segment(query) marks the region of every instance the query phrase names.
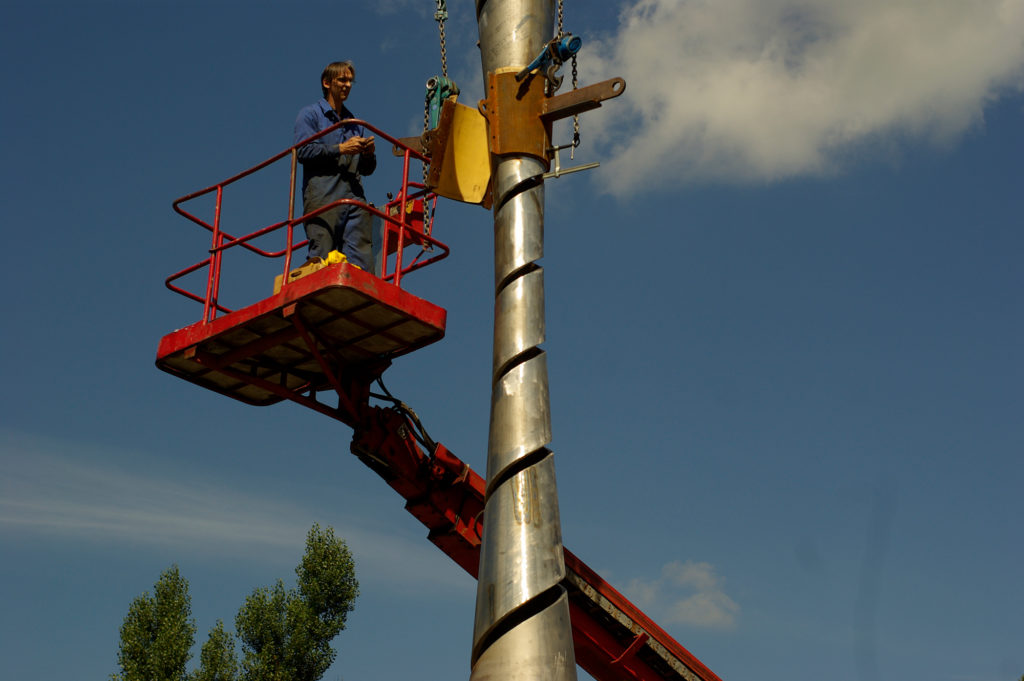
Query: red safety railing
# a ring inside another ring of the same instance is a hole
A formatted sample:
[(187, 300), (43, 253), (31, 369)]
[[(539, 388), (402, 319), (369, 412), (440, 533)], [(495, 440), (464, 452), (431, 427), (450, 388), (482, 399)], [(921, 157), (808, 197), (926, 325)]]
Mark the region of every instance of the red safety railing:
[[(381, 248), (380, 278), (400, 287), (402, 276), (446, 257), (451, 249), (431, 235), (422, 218), (425, 206), (436, 206), (436, 196), (421, 183), (409, 181), (409, 166), (412, 159), (427, 162), (427, 157), (396, 138), (359, 119), (345, 119), (258, 164), (221, 182), (179, 198), (173, 202), (174, 211), (212, 233), (209, 256), (167, 278), (165, 284), (168, 289), (204, 305), (203, 322), (210, 322), (218, 314), (232, 311), (219, 302), (223, 255), (231, 248), (241, 249), (264, 258), (283, 258), (282, 287), (286, 286), (294, 252), (308, 244), (307, 239), (294, 244), (294, 227), (310, 218), (341, 205), (356, 205), (382, 220), (384, 226)], [(402, 182), (398, 195), (381, 210), (366, 202), (355, 199), (341, 199), (298, 217), (294, 215), (298, 149), (342, 126), (355, 124), (362, 126), (393, 145), (396, 150), (402, 150)], [(286, 219), (267, 225), (245, 235), (236, 237), (222, 229), (222, 208), (225, 189), (289, 156), (291, 164)], [(185, 203), (214, 194), (214, 212), (212, 224), (183, 208)], [(204, 296), (188, 290), (173, 282), (208, 267)], [(280, 250), (265, 250), (250, 242), (283, 229), (286, 243)], [(403, 263), (403, 253), (406, 246), (419, 245), (422, 251), (410, 262)], [(435, 247), (440, 251), (429, 257), (421, 259), (424, 253), (432, 251)]]

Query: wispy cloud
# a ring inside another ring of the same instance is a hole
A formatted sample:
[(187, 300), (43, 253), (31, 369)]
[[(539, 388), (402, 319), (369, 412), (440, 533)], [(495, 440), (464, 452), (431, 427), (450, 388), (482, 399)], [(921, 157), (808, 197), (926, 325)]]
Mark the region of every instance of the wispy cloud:
[(984, 106), (1008, 91), (1020, 91), (1024, 80), (1024, 0), (859, 0), (634, 0), (623, 10), (618, 30), (587, 50), (581, 61), (585, 84), (620, 74), (627, 80), (627, 94), (588, 118), (589, 137), (611, 140), (611, 157), (600, 169), (611, 192), (626, 195), (644, 187), (668, 187), (692, 181), (768, 181), (803, 175), (830, 174), (842, 169), (850, 159), (864, 154), (866, 142), (876, 151), (897, 139), (947, 143), (982, 122)]
[(713, 566), (704, 562), (685, 561), (669, 563), (663, 567), (660, 578), (651, 581), (634, 579), (625, 587), (625, 593), (642, 608), (667, 624), (677, 624), (710, 629), (733, 629), (741, 607), (724, 592), (724, 579), (717, 575)]
[(118, 464), (87, 446), (29, 437), (0, 430), (0, 532), (9, 536), (56, 537), (138, 550), (150, 547), (170, 547), (184, 554), (202, 554), (213, 558), (283, 560), (292, 565), (301, 554), (305, 535), (313, 521), (332, 526), (344, 537), (356, 556), (361, 580), (389, 580), (429, 587), (465, 586), (466, 577), (431, 545), (367, 527), (366, 521), (352, 517), (323, 518), (323, 513), (290, 500), (259, 494), (145, 470), (145, 455), (131, 457), (135, 465)]

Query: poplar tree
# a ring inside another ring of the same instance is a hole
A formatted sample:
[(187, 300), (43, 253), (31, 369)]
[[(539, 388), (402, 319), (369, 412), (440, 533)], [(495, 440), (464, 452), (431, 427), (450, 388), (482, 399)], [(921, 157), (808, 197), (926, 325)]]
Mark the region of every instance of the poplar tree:
[(147, 591), (132, 601), (127, 615), (120, 629), (120, 647), (118, 657), (121, 674), (111, 675), (112, 681), (186, 681), (185, 666), (191, 656), (190, 651), (194, 641), (195, 625), (191, 617), (191, 605), (187, 582), (181, 575), (175, 565), (161, 574), (155, 585), (153, 597)]
[(211, 629), (207, 640), (202, 647), (200, 655), (200, 667), (190, 675), (190, 681), (235, 681), (237, 677), (238, 664), (235, 655), (234, 635), (225, 630), (222, 620), (218, 620), (215, 626)]
[[(257, 588), (245, 601), (235, 620), (237, 635), (226, 631), (222, 620), (216, 623), (201, 649), (198, 669), (186, 673), (196, 627), (192, 618), (188, 583), (174, 566), (162, 573), (151, 597), (147, 591), (132, 601), (120, 631), (118, 662), (122, 672), (111, 675), (111, 681), (319, 681), (337, 656), (330, 643), (344, 628), (359, 591), (352, 556), (345, 542), (336, 536), (332, 528), (322, 529), (315, 524), (307, 535), (305, 552), (296, 570), (296, 587), (287, 590), (280, 579), (271, 587)], [(235, 637), (241, 641), (243, 657), (240, 664), (235, 653)]]
[(308, 533), (305, 553), (296, 570), (297, 586), (287, 591), (280, 579), (273, 587), (257, 588), (246, 600), (236, 618), (236, 632), (241, 641), (244, 655), (241, 666), (241, 681), (318, 681), (335, 660), (336, 653), (330, 643), (345, 627), (347, 615), (352, 609), (359, 590), (352, 557), (345, 542), (335, 536), (332, 528), (322, 529), (315, 524)]

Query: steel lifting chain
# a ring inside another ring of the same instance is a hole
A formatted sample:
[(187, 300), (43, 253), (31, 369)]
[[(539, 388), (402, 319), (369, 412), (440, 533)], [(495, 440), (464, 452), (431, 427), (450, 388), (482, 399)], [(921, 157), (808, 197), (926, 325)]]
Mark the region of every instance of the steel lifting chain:
[(448, 14), (446, 4), (446, 0), (436, 0), (436, 9), (434, 19), (439, 23), (440, 43), (440, 49), (442, 68), (442, 77), (447, 78), (446, 41), (445, 21), (447, 20)]
[[(570, 159), (574, 158), (575, 149), (580, 145), (580, 129), (579, 114), (573, 115), (573, 132), (572, 147), (570, 151)], [(564, 0), (558, 0), (557, 9), (558, 38), (562, 38), (566, 35), (563, 28), (564, 20)], [(572, 82), (573, 90), (578, 89), (578, 65), (577, 56), (574, 52), (571, 59), (572, 69)]]
[[(430, 96), (424, 98), (423, 133), (421, 140), (425, 143), (426, 139), (426, 135), (429, 129)], [(428, 161), (422, 161), (422, 179), (424, 186), (426, 186), (429, 172)], [(425, 151), (423, 148), (421, 151)]]
[[(442, 78), (447, 79), (446, 39), (445, 22), (448, 17), (446, 4), (446, 0), (435, 0), (436, 7), (434, 16), (434, 20), (438, 22), (440, 35), (440, 50), (442, 69)], [(424, 122), (423, 129), (424, 133), (429, 130), (430, 110), (430, 99), (428, 96), (425, 101), (424, 114)]]
[[(442, 76), (447, 81), (447, 63), (445, 22), (448, 18), (448, 14), (446, 0), (435, 0), (435, 11), (434, 18), (439, 27), (439, 35)], [(431, 234), (434, 215), (432, 202), (428, 200), (427, 196), (424, 196), (424, 231), (427, 236)], [(425, 140), (426, 134), (429, 130), (430, 114), (430, 97), (425, 98), (423, 131)], [(428, 162), (423, 162), (422, 167), (422, 177), (424, 186), (427, 185), (429, 170)], [(428, 244), (424, 250), (432, 250), (432, 246)]]
[[(432, 230), (433, 214), (430, 204), (425, 194), (424, 199), (424, 233), (429, 236)], [(421, 138), (425, 143), (426, 137), (426, 133), (428, 132), (430, 103), (429, 98), (425, 98), (424, 121), (424, 133)], [(426, 191), (429, 172), (429, 165), (427, 161), (422, 161), (422, 182)], [(428, 244), (425, 250), (430, 250), (433, 248)], [(406, 210), (404, 205), (401, 210)]]
[[(442, 69), (442, 77), (447, 79), (446, 39), (445, 22), (448, 17), (446, 4), (446, 0), (435, 0), (435, 10), (434, 19), (438, 22), (440, 37), (440, 50)], [(423, 132), (429, 131), (430, 105), (429, 96), (425, 101), (424, 114), (424, 121)]]
[[(428, 96), (425, 100), (423, 127), (423, 136), (420, 138), (425, 142), (427, 133), (429, 129), (429, 118), (430, 100)], [(429, 174), (429, 166), (427, 161), (421, 161), (422, 171), (422, 180), (424, 187), (426, 187)], [(429, 233), (431, 227), (432, 217), (425, 216), (425, 230)]]

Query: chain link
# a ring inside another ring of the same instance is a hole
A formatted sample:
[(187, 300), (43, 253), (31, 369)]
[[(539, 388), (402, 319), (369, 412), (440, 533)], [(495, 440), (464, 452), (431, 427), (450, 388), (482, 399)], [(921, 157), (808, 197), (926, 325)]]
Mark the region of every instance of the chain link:
[[(579, 114), (573, 116), (573, 130), (572, 149), (570, 152), (570, 159), (574, 158), (574, 151), (580, 144), (580, 129)], [(573, 90), (578, 89), (578, 69), (577, 54), (572, 55), (572, 82)]]
[[(442, 76), (446, 81), (448, 76), (447, 65), (446, 32), (445, 24), (448, 14), (445, 0), (436, 0), (436, 9), (434, 19), (438, 22), (441, 64), (442, 68)], [(424, 231), (429, 236), (432, 229), (433, 214), (432, 205), (425, 194), (424, 199)], [(429, 128), (430, 96), (425, 99), (423, 132), (424, 130), (424, 141)], [(422, 164), (423, 183), (426, 188), (429, 173), (429, 163), (425, 160)], [(432, 247), (428, 246), (424, 250), (432, 250)]]
[[(429, 120), (430, 98), (428, 95), (424, 100), (423, 132), (423, 137), (420, 138), (425, 140), (425, 136), (429, 129)], [(428, 166), (426, 161), (422, 161), (423, 175), (423, 183), (426, 184), (428, 173)]]
[[(575, 149), (580, 145), (580, 129), (579, 114), (573, 116), (573, 130), (572, 147), (570, 151), (570, 159), (574, 158)], [(558, 0), (557, 7), (557, 20), (558, 32), (557, 37), (560, 39), (566, 35), (563, 28), (564, 22), (564, 0)], [(571, 62), (572, 64), (572, 82), (573, 90), (578, 89), (578, 68), (577, 55), (573, 54)]]
[(447, 79), (446, 37), (445, 23), (448, 17), (446, 4), (446, 0), (435, 0), (436, 4), (436, 8), (434, 18), (438, 23), (440, 36), (440, 50), (442, 66), (442, 76)]
[[(424, 195), (424, 231), (429, 236), (432, 230), (433, 213), (430, 204)], [(429, 127), (429, 120), (430, 98), (426, 96), (424, 112), (423, 135), (420, 140), (425, 140)], [(429, 173), (429, 162), (425, 160), (421, 162), (422, 168), (422, 181), (425, 189), (426, 189)], [(400, 209), (405, 210), (404, 206)]]
[(438, 21), (439, 25), (440, 39), (440, 49), (442, 69), (442, 76), (446, 78), (448, 75), (447, 70), (446, 47), (446, 39), (445, 22), (443, 18)]

